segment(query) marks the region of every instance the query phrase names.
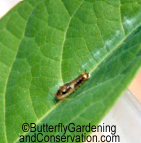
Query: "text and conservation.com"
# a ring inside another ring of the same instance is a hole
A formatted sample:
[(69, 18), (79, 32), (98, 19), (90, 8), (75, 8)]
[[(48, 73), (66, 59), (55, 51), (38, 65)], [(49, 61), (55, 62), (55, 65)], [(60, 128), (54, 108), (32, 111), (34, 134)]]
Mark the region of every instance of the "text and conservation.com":
[[(22, 142), (62, 142), (86, 142), (84, 141), (91, 142), (120, 142), (120, 136), (116, 134), (116, 126), (114, 125), (105, 125), (103, 122), (103, 125), (93, 125), (89, 123), (90, 124), (84, 125), (75, 125), (74, 123), (70, 123), (67, 125), (66, 126), (61, 123), (56, 124), (58, 125), (53, 125), (47, 124), (37, 125), (34, 123), (24, 123), (22, 126), (22, 131), (23, 129), (24, 133), (23, 135), (20, 135), (20, 137), (19, 141)], [(93, 133), (91, 132), (111, 133), (107, 135), (101, 135), (100, 137), (96, 135), (87, 135), (89, 134)], [(72, 132), (75, 132), (75, 135), (72, 134)], [(61, 132), (61, 135), (58, 133)], [(69, 134), (70, 131), (70, 136)], [(31, 135), (30, 133), (31, 131)]]

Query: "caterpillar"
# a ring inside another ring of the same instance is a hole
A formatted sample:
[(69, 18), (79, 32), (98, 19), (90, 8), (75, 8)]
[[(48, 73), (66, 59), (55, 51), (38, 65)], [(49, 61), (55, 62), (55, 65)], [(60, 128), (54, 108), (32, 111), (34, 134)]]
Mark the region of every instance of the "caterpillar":
[(56, 94), (54, 95), (56, 96), (58, 100), (62, 100), (68, 96), (73, 92), (83, 83), (89, 78), (90, 78), (90, 74), (86, 72), (86, 69), (85, 72), (82, 73), (82, 74), (72, 81), (68, 83), (63, 85), (64, 86), (60, 86), (60, 87)]

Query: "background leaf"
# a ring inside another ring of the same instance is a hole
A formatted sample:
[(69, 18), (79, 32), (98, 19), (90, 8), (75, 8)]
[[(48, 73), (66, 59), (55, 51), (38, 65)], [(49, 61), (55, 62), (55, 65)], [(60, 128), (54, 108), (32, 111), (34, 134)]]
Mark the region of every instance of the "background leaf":
[[(77, 125), (86, 125), (89, 123), (97, 125), (121, 94), (127, 88), (139, 69), (141, 65), (141, 4), (140, 0), (125, 0), (115, 1), (105, 0), (101, 1), (91, 0), (61, 0), (25, 0), (21, 2), (0, 20), (0, 106), (1, 115), (0, 122), (0, 138), (1, 142), (18, 142), (20, 134), (33, 134), (32, 132), (23, 133), (22, 128), (22, 123), (35, 123), (39, 125), (46, 123), (50, 125), (56, 125), (59, 123), (66, 125), (73, 122)], [(91, 74), (91, 78), (86, 82), (77, 90), (66, 99), (64, 101), (54, 102), (54, 95), (60, 86), (72, 80), (82, 73), (85, 69)], [(49, 132), (48, 135), (61, 135), (63, 133)], [(72, 133), (68, 132), (65, 134), (77, 135), (83, 133)]]

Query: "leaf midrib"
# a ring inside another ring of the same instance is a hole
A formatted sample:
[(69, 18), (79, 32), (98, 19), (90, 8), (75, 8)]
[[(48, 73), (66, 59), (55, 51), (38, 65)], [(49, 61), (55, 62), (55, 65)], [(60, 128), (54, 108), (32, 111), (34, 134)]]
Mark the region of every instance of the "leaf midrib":
[(101, 61), (97, 64), (96, 65), (90, 72), (91, 73), (103, 62), (106, 58), (120, 46), (126, 38), (134, 32), (137, 28), (141, 26), (141, 23), (139, 23), (139, 25), (135, 28), (134, 28), (132, 32), (131, 32), (120, 41), (117, 45), (118, 46), (114, 46), (116, 47), (114, 48), (106, 55), (105, 56)]

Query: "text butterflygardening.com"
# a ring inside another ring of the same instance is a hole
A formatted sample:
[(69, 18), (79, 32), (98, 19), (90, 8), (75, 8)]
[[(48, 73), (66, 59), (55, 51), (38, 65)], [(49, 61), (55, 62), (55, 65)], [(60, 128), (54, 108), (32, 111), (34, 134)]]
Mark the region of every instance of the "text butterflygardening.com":
[[(84, 141), (91, 142), (120, 142), (120, 136), (118, 135), (116, 135), (116, 126), (114, 125), (105, 125), (103, 122), (103, 125), (91, 125), (90, 123), (86, 125), (75, 125), (74, 123), (70, 123), (67, 125), (66, 126), (61, 123), (59, 123), (56, 125), (50, 125), (46, 123), (46, 124), (37, 125), (34, 123), (24, 123), (22, 126), (22, 131), (25, 133), (22, 135), (20, 135), (19, 141), (22, 142), (62, 142), (86, 142)], [(111, 134), (109, 135), (102, 135), (99, 137), (96, 135), (88, 135), (92, 133), (93, 132), (103, 132), (101, 133), (107, 132)]]

